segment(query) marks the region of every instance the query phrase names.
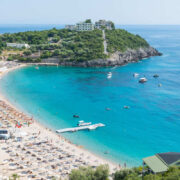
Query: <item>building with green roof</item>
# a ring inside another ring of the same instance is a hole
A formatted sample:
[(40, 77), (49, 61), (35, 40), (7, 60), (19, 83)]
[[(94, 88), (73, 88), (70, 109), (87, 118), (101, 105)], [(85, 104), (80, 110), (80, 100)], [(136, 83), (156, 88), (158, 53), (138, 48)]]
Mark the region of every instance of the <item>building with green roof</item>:
[(164, 172), (168, 170), (170, 166), (180, 166), (180, 153), (176, 152), (169, 152), (165, 153), (160, 153), (156, 154), (153, 156), (147, 157), (143, 159), (143, 166), (146, 165), (152, 173), (160, 173)]

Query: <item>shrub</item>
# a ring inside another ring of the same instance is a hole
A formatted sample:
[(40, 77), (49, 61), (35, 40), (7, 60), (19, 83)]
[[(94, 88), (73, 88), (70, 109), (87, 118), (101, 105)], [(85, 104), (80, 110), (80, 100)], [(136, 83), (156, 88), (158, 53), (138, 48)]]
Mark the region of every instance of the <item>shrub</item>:
[(72, 170), (72, 171), (69, 176), (69, 180), (108, 180), (109, 172), (109, 167), (105, 165), (103, 166), (104, 165), (97, 167), (95, 170), (90, 167), (80, 167), (80, 168), (76, 170)]

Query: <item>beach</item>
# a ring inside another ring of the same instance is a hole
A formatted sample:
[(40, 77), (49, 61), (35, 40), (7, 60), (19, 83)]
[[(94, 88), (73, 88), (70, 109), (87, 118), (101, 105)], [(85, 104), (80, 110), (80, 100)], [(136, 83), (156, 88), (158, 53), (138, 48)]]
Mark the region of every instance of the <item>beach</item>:
[[(17, 109), (6, 99), (5, 99), (1, 93), (0, 98), (0, 117), (1, 129), (5, 129), (12, 133), (13, 138), (6, 140), (1, 140), (0, 153), (0, 176), (3, 176), (5, 179), (13, 174), (17, 174), (22, 179), (26, 179), (30, 178), (37, 179), (51, 179), (54, 177), (65, 179), (72, 170), (81, 166), (90, 166), (94, 167), (98, 166), (102, 164), (108, 164), (110, 169), (111, 173), (120, 168), (118, 165), (97, 156), (85, 149), (72, 143), (60, 135), (45, 127), (38, 123), (33, 117), (29, 117), (22, 112)], [(27, 65), (22, 64), (14, 63), (13, 64), (5, 62), (1, 64), (0, 74), (0, 78), (12, 70), (26, 66)]]

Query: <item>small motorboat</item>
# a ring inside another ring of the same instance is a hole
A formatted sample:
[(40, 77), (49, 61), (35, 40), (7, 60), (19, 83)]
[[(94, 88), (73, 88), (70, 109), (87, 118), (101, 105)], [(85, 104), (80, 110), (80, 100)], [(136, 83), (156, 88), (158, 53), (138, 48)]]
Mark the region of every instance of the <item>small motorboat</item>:
[(144, 77), (139, 79), (139, 83), (143, 83), (147, 82), (147, 79)]
[(112, 73), (110, 71), (107, 76), (108, 79), (112, 78)]
[(109, 154), (109, 151), (105, 151), (104, 154)]
[(37, 66), (36, 65), (35, 69), (39, 70), (39, 67)]
[(158, 74), (154, 74), (153, 76), (154, 78), (158, 78), (160, 76)]
[(160, 83), (159, 82), (158, 87), (161, 87), (163, 85)]
[(91, 125), (91, 122), (85, 122), (82, 120), (80, 121), (79, 121), (77, 125), (80, 126), (86, 126)]
[(111, 109), (107, 107), (106, 109), (105, 107), (106, 111), (110, 111)]
[(127, 106), (124, 106), (124, 109), (129, 109), (131, 107)]
[(133, 76), (134, 77), (138, 77), (140, 75), (138, 73), (134, 73)]
[(80, 116), (78, 115), (73, 115), (74, 118), (80, 118)]

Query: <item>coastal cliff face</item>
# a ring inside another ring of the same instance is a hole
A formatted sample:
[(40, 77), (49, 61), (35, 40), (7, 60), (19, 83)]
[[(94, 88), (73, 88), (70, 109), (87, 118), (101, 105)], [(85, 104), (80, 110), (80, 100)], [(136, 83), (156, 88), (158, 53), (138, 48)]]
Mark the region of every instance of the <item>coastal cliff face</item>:
[(48, 63), (52, 62), (53, 63), (57, 63), (61, 66), (67, 66), (86, 67), (100, 67), (117, 66), (121, 66), (125, 64), (133, 62), (137, 62), (142, 59), (154, 56), (161, 56), (162, 54), (155, 49), (151, 47), (146, 47), (148, 48), (140, 48), (136, 50), (129, 49), (125, 52), (124, 53), (120, 52), (116, 52), (111, 55), (110, 58), (106, 59), (100, 59), (85, 61), (80, 62), (76, 61), (63, 61), (58, 58), (48, 59), (43, 59), (42, 62), (44, 63)]

